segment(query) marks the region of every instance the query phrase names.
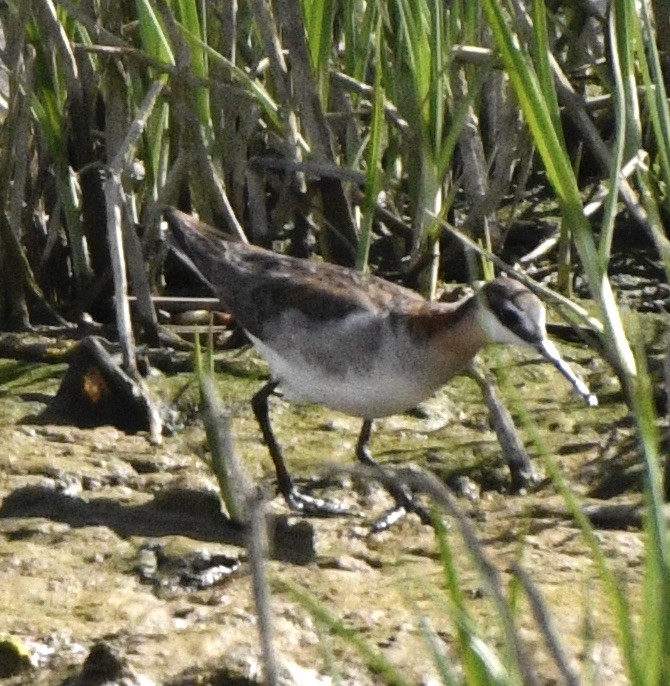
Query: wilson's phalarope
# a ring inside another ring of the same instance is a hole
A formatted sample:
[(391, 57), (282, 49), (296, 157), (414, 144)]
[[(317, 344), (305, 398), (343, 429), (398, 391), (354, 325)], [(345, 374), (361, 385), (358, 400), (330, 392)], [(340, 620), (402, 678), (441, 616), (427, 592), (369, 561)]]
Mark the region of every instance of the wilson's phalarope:
[[(598, 401), (568, 366), (546, 335), (544, 305), (527, 287), (505, 276), (486, 283), (478, 292), (455, 303), (429, 302), (415, 292), (365, 273), (327, 263), (289, 257), (223, 237), (219, 232), (176, 210), (165, 211), (175, 245), (209, 283), (225, 308), (229, 309), (270, 366), (272, 377), (253, 397), (252, 406), (276, 469), (279, 490), (292, 509), (307, 513), (342, 513), (342, 505), (301, 494), (294, 486), (273, 431), (268, 414), (268, 399), (278, 386), (289, 401), (317, 403), (364, 419), (355, 451), (360, 462), (380, 469), (370, 454), (368, 443), (373, 419), (399, 413), (413, 407), (466, 368), (478, 351), (488, 342), (530, 346), (558, 368), (590, 406)], [(419, 510), (400, 486), (392, 490), (400, 508)]]

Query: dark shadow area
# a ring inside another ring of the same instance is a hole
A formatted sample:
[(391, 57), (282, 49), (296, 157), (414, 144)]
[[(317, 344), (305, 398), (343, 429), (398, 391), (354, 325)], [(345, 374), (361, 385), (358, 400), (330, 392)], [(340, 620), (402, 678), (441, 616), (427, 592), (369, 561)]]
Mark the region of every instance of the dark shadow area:
[(54, 396), (51, 394), (36, 392), (28, 392), (24, 393), (21, 393), (16, 396), (20, 399), (25, 402), (37, 402), (42, 404), (47, 405), (53, 400)]
[(224, 667), (217, 670), (206, 675), (206, 681), (203, 681), (203, 670), (199, 668), (186, 671), (183, 675), (169, 680), (165, 686), (199, 686), (205, 682), (208, 686), (258, 686), (259, 682), (248, 678), (248, 677), (235, 674), (233, 670), (229, 670)]
[[(616, 425), (605, 427), (609, 435), (603, 447), (595, 458), (581, 466), (578, 478), (590, 486), (588, 493), (589, 497), (607, 500), (626, 494), (639, 494), (645, 491), (647, 479), (644, 454), (637, 435), (627, 434), (629, 418), (625, 418)], [(666, 502), (670, 502), (670, 432), (666, 429), (661, 429), (659, 448), (660, 467), (664, 472), (664, 496)]]
[[(106, 526), (124, 539), (133, 536), (153, 538), (173, 535), (191, 538), (198, 541), (222, 543), (242, 547), (246, 546), (246, 533), (242, 527), (233, 523), (221, 513), (217, 495), (188, 489), (169, 489), (158, 495), (150, 502), (140, 505), (124, 505), (109, 497), (89, 500), (55, 491), (41, 486), (27, 486), (16, 490), (7, 496), (0, 507), (0, 519), (41, 517), (77, 528), (92, 526)], [(306, 520), (291, 521), (288, 517), (281, 515), (267, 518), (272, 558), (294, 564), (305, 564), (316, 558), (313, 526)]]
[(151, 429), (152, 405), (143, 386), (128, 375), (121, 367), (121, 355), (109, 351), (115, 347), (104, 339), (94, 336), (88, 336), (81, 341), (68, 358), (69, 365), (56, 395), (48, 401), (46, 408), (37, 416), (24, 418), (23, 423), (72, 425), (85, 428), (110, 424), (130, 434)]
[(165, 686), (199, 686), (204, 683), (208, 686), (258, 686), (259, 682), (242, 675), (236, 674), (234, 668), (228, 669), (224, 667), (211, 671), (199, 668), (187, 670), (185, 673), (168, 681)]

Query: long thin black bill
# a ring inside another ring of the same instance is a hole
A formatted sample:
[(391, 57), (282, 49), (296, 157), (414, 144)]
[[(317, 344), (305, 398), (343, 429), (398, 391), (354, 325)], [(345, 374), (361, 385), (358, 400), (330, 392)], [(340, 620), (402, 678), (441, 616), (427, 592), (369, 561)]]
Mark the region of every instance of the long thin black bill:
[(592, 394), (586, 385), (573, 371), (564, 359), (560, 355), (555, 345), (550, 340), (546, 339), (537, 347), (539, 351), (547, 361), (551, 362), (570, 382), (577, 393), (583, 398), (590, 408), (598, 405), (598, 400), (596, 396)]

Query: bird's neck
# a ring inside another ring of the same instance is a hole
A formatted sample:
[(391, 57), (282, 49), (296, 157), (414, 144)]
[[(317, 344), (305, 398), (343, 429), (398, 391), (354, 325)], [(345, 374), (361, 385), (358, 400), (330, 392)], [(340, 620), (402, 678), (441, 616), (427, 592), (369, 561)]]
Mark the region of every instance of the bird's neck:
[(466, 368), (472, 359), (489, 340), (479, 321), (477, 300), (473, 297), (454, 304), (432, 303), (421, 317), (413, 322), (415, 333), (422, 338), (428, 349), (428, 356), (431, 361), (431, 368), (445, 380)]

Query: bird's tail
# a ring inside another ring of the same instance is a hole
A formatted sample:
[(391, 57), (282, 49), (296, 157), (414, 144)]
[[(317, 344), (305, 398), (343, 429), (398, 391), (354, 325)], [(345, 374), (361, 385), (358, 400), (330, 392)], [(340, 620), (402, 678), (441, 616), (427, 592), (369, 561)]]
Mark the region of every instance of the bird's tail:
[(225, 234), (187, 214), (169, 206), (163, 212), (168, 225), (166, 240), (178, 258), (190, 268), (190, 269), (221, 298), (221, 286), (228, 281), (227, 262), (228, 244), (237, 240), (235, 237)]

